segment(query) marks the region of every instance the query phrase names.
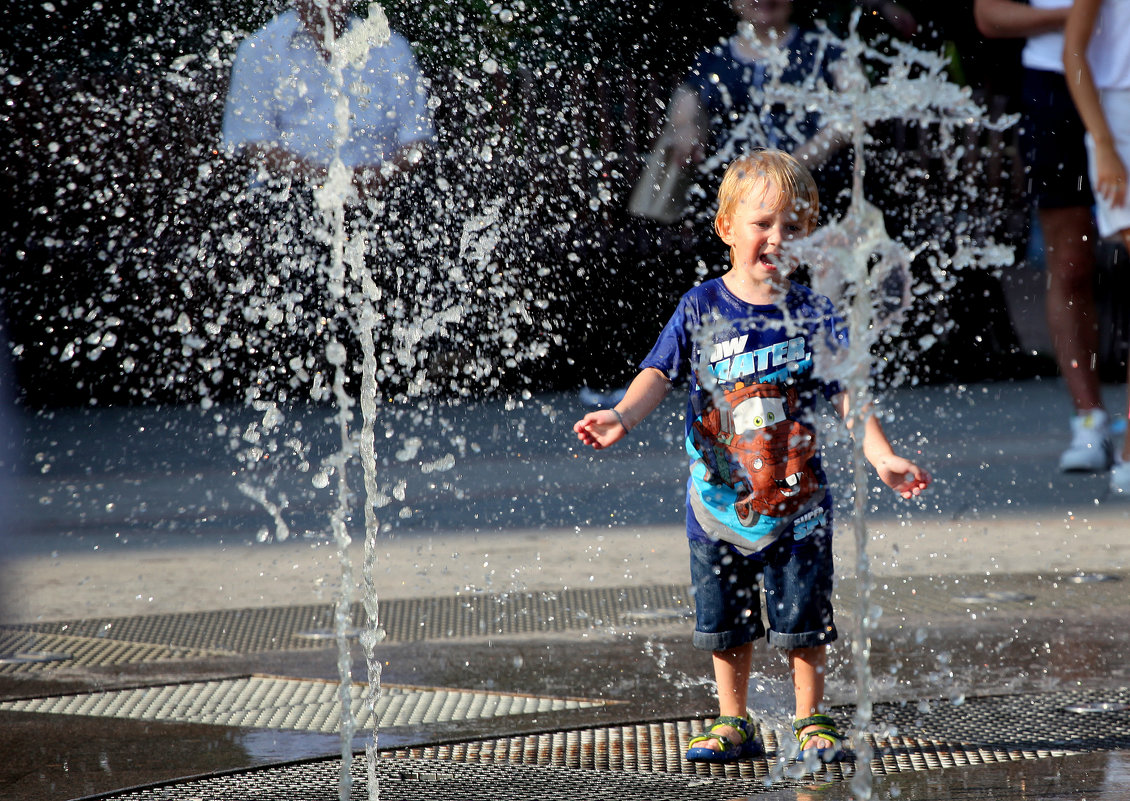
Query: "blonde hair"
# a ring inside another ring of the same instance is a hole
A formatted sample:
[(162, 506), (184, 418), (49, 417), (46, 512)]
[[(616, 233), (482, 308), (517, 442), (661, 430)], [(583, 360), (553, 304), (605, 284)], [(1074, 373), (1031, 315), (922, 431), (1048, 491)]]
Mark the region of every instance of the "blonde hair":
[(809, 170), (792, 156), (780, 150), (760, 149), (735, 159), (728, 167), (718, 193), (718, 208), (714, 222), (715, 231), (721, 236), (720, 221), (732, 216), (738, 204), (765, 182), (779, 189), (779, 205), (775, 212), (788, 208), (796, 211), (798, 220), (806, 227), (806, 233), (810, 233), (815, 227), (819, 211), (819, 196), (816, 184)]

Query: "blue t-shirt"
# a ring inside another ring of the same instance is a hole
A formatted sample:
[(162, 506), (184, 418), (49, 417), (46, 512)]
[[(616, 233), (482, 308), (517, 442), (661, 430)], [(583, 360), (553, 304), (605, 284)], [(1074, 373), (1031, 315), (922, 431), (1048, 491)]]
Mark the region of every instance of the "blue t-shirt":
[(728, 40), (700, 54), (684, 80), (698, 92), (700, 102), (707, 113), (716, 151), (722, 151), (729, 140), (733, 139), (733, 156), (750, 146), (764, 146), (793, 151), (816, 134), (821, 126), (820, 113), (803, 108), (798, 104), (766, 103), (763, 93), (766, 86), (774, 81), (787, 85), (810, 87), (834, 85), (830, 66), (842, 53), (837, 47), (829, 45), (814, 31), (794, 27), (783, 45), (780, 62), (765, 60), (747, 61), (737, 51), (732, 40)]
[(674, 382), (685, 378), (691, 386), (686, 418), (686, 449), (691, 458), (687, 515), (688, 537), (705, 541), (723, 540), (755, 553), (787, 534), (798, 540), (828, 529), (832, 506), (816, 436), (815, 406), (821, 396), (828, 400), (843, 389), (836, 380), (821, 380), (815, 369), (817, 351), (834, 352), (847, 347), (846, 327), (829, 299), (793, 282), (781, 305), (753, 305), (736, 298), (719, 277), (687, 292), (640, 368), (658, 368)]

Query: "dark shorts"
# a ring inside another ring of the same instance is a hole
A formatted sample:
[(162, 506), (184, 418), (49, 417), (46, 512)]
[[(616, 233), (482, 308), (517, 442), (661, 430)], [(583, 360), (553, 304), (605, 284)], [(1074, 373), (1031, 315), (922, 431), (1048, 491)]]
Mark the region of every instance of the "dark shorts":
[(1023, 86), (1023, 118), (1020, 133), (1028, 190), (1038, 208), (1092, 207), (1094, 200), (1088, 176), (1088, 163), (1084, 142), (1085, 128), (1078, 114), (1062, 74), (1048, 71), (1025, 69)]
[[(831, 602), (834, 570), (830, 536), (808, 537), (799, 544), (788, 537), (755, 556), (745, 556), (727, 544), (690, 541), (690, 565), (696, 612), (696, 627), (692, 642), (696, 648), (714, 651), (735, 648), (768, 635), (768, 644), (787, 650), (828, 644), (837, 638)], [(761, 591), (765, 594), (765, 612), (768, 623), (768, 633), (762, 619)]]

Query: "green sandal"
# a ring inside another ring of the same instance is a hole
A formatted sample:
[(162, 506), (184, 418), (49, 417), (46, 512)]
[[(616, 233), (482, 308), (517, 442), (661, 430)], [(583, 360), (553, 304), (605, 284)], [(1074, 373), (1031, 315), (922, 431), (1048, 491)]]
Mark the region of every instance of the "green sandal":
[[(755, 727), (751, 719), (731, 716), (719, 716), (707, 733), (691, 739), (685, 757), (688, 761), (724, 763), (758, 756), (764, 753), (762, 742), (755, 734)], [(729, 726), (738, 730), (741, 734), (741, 740), (735, 743), (715, 730), (723, 726)], [(722, 747), (720, 751), (697, 744), (717, 739)]]
[[(829, 715), (817, 714), (809, 717), (797, 719), (793, 723), (793, 727), (800, 749), (796, 757), (796, 761), (804, 761), (806, 752), (814, 750), (818, 758), (825, 763), (839, 762), (847, 758), (847, 752), (843, 745), (846, 738), (836, 727), (834, 720)], [(815, 738), (830, 740), (835, 744), (832, 748), (822, 748), (806, 749), (806, 745)], [(814, 726), (819, 727), (802, 734), (801, 732), (805, 729)]]

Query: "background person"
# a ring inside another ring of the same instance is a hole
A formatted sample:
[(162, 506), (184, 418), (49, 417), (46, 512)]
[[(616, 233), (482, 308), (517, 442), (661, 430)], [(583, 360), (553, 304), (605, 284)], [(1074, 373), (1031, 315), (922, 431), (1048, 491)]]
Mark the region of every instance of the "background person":
[[(284, 12), (243, 42), (237, 50), (223, 118), (222, 143), (226, 151), (247, 161), (252, 167), (274, 179), (289, 179), (315, 185), (324, 182), (334, 146), (336, 99), (326, 43), (327, 25), (332, 25), (335, 40), (359, 21), (349, 13), (346, 0), (328, 0), (324, 9), (314, 0), (296, 0), (292, 9)], [(406, 40), (394, 32), (386, 46), (372, 48), (363, 68), (346, 67), (344, 89), (349, 98), (350, 132), (340, 154), (360, 193), (375, 193), (395, 173), (411, 170), (419, 161), (423, 147), (434, 140), (425, 83)]]
[(1025, 167), (1045, 244), (1045, 256), (1049, 277), (1046, 299), (1047, 322), (1057, 361), (1076, 412), (1070, 422), (1072, 440), (1058, 462), (1062, 471), (1106, 471), (1111, 464), (1110, 419), (1104, 408), (1097, 365), (1098, 321), (1094, 292), (1096, 261), (1093, 245), (1094, 227), (1091, 209), (1094, 201), (1088, 177), (1083, 124), (1073, 104), (1064, 76), (1063, 55), (1064, 47), (1063, 30), (1072, 0), (1032, 0), (1031, 4), (1005, 0), (975, 0), (974, 15), (978, 28), (986, 37), (1027, 37), (1021, 60), (1024, 67), (1022, 140)]
[[(1127, 163), (1130, 159), (1130, 4), (1122, 0), (1075, 0), (1066, 23), (1063, 57), (1068, 86), (1087, 131), (1086, 140), (1091, 182), (1097, 194), (1097, 219), (1099, 234), (1104, 237), (1118, 236), (1130, 250), (1130, 197), (1127, 192)], [(1110, 481), (1112, 490), (1119, 493), (1130, 493), (1130, 433), (1128, 433), (1111, 472)]]
[[(325, 183), (336, 148), (338, 91), (327, 39), (339, 40), (365, 21), (351, 14), (346, 0), (295, 0), (292, 8), (280, 14), (241, 43), (235, 56), (223, 119), (221, 144), (224, 151), (250, 170), (248, 190), (236, 195), (222, 240), (243, 243), (236, 259), (224, 259), (226, 284), (245, 294), (240, 315), (231, 317), (237, 340), (247, 345), (219, 357), (238, 372), (254, 371), (257, 384), (274, 383), (280, 392), (289, 394), (301, 383), (312, 381), (317, 400), (324, 396), (334, 370), (323, 359), (321, 343), (330, 338), (346, 345), (349, 364), (358, 364), (361, 356), (350, 311), (331, 285), (329, 223), (314, 191)], [(422, 163), (426, 148), (435, 138), (425, 81), (406, 40), (394, 32), (386, 45), (371, 47), (363, 60), (349, 62), (343, 69), (341, 90), (348, 100), (348, 131), (338, 153), (352, 180), (343, 190), (345, 237), (362, 246), (381, 296), (382, 327), (406, 313), (401, 295), (406, 264), (390, 264), (388, 253), (411, 254), (418, 233), (416, 216), (427, 206), (416, 199), (422, 187), (408, 178)], [(392, 390), (394, 379), (387, 374), (381, 378), (383, 390)], [(389, 342), (383, 331), (376, 341)]]
[(767, 84), (775, 80), (783, 84), (806, 84), (819, 81), (829, 86), (836, 86), (835, 62), (840, 52), (816, 40), (814, 30), (793, 23), (793, 0), (732, 0), (731, 7), (738, 19), (737, 31), (719, 44), (699, 54), (675, 96), (669, 116), (675, 126), (668, 157), (673, 164), (699, 165), (712, 155), (724, 164), (756, 146), (785, 150), (816, 174), (826, 204), (846, 185), (846, 180), (834, 185), (820, 171), (847, 143), (837, 132), (825, 127), (819, 113), (764, 102), (760, 93)]

